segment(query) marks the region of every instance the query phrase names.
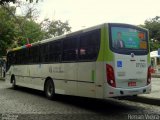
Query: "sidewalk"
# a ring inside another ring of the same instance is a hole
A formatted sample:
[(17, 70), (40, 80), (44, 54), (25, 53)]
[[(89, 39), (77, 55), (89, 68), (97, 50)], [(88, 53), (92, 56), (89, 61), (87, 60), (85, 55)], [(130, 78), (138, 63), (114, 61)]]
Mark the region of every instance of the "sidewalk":
[(136, 102), (140, 102), (153, 105), (157, 105), (160, 106), (160, 75), (154, 75), (157, 77), (152, 77), (152, 89), (150, 94), (146, 94), (138, 95), (137, 97), (129, 99), (130, 100)]
[(160, 78), (160, 74), (158, 73), (152, 73), (151, 77), (152, 75), (152, 78)]
[(160, 74), (153, 74), (152, 76), (151, 83), (152, 87), (151, 85), (151, 93), (149, 94), (144, 94), (140, 96), (151, 98), (154, 99), (159, 99), (160, 101)]

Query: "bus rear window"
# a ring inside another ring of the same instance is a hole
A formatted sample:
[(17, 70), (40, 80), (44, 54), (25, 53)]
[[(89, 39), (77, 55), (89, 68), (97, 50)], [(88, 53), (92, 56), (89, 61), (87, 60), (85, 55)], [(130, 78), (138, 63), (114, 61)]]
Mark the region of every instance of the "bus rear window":
[(147, 32), (143, 30), (129, 27), (117, 26), (112, 26), (110, 30), (111, 30), (111, 35), (110, 33), (111, 37), (110, 36), (111, 40), (111, 44), (113, 49), (138, 49), (143, 50), (147, 49)]

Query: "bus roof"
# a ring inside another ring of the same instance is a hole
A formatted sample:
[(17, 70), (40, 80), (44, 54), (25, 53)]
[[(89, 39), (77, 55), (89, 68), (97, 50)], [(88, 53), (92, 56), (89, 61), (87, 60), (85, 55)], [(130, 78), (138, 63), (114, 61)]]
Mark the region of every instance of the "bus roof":
[[(84, 32), (92, 31), (93, 30), (102, 28), (103, 26), (107, 26), (109, 24), (115, 24), (120, 25), (118, 24), (127, 25), (133, 26), (130, 24), (118, 23), (104, 23), (102, 24), (91, 27), (80, 30), (73, 32), (63, 35), (62, 35), (55, 37), (54, 37), (40, 41), (35, 42), (28, 45), (25, 45), (20, 47), (14, 48), (8, 51), (8, 52), (13, 51), (14, 51), (25, 48), (37, 45), (45, 43), (52, 41), (53, 41), (64, 38), (69, 37), (75, 35), (77, 35)], [(142, 27), (136, 26), (140, 28)], [(134, 26), (136, 25), (132, 25)], [(144, 29), (143, 27), (142, 29)]]
[(98, 29), (105, 25), (106, 23), (98, 25), (92, 27), (86, 28), (82, 30), (80, 30), (73, 32), (67, 34), (54, 37), (40, 41), (35, 42), (33, 43), (18, 47), (14, 48), (10, 50), (8, 50), (8, 52), (12, 51), (16, 51), (22, 49), (33, 46), (45, 43), (52, 41), (53, 41), (64, 38), (79, 34), (85, 32), (87, 32), (93, 30)]
[(62, 35), (55, 37), (47, 39), (40, 41), (40, 43), (44, 43), (56, 40), (68, 37), (75, 35), (77, 35), (81, 33), (90, 31), (101, 28), (101, 27), (105, 25), (106, 23), (98, 25), (91, 27), (87, 28), (73, 32)]

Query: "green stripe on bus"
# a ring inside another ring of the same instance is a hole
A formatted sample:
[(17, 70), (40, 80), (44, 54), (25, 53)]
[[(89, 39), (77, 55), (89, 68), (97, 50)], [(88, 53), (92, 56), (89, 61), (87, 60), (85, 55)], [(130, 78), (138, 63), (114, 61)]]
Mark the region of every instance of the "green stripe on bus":
[(109, 35), (108, 26), (106, 26), (106, 23), (101, 29), (101, 37), (100, 48), (98, 57), (97, 61), (105, 61), (109, 62), (113, 61), (113, 52), (110, 50), (109, 45)]
[(104, 47), (105, 43), (105, 27), (102, 27), (101, 30), (101, 35), (100, 44), (100, 48), (97, 61), (104, 61), (104, 56), (103, 53), (104, 55), (105, 45)]
[[(147, 56), (148, 58), (148, 64), (150, 65), (151, 64), (150, 57), (150, 51), (149, 47), (150, 49), (149, 38), (148, 36), (148, 51), (149, 51)], [(149, 31), (148, 34), (149, 36)]]
[(104, 59), (105, 61), (110, 62), (114, 60), (113, 52), (110, 50), (109, 39), (109, 31), (108, 24), (105, 30), (106, 30), (105, 40), (106, 42), (106, 49), (105, 53), (107, 54), (104, 54), (105, 58)]

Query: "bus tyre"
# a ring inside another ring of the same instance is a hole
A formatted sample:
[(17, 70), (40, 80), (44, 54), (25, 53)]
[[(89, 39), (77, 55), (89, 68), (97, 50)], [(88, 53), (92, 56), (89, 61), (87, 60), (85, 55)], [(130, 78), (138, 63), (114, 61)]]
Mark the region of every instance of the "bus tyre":
[(50, 79), (46, 81), (45, 85), (45, 89), (44, 89), (46, 97), (51, 100), (52, 99), (55, 97), (55, 89), (53, 81)]
[(16, 89), (17, 85), (16, 87), (16, 82), (15, 77), (12, 77), (12, 81), (11, 79), (12, 83), (12, 88), (15, 89)]

